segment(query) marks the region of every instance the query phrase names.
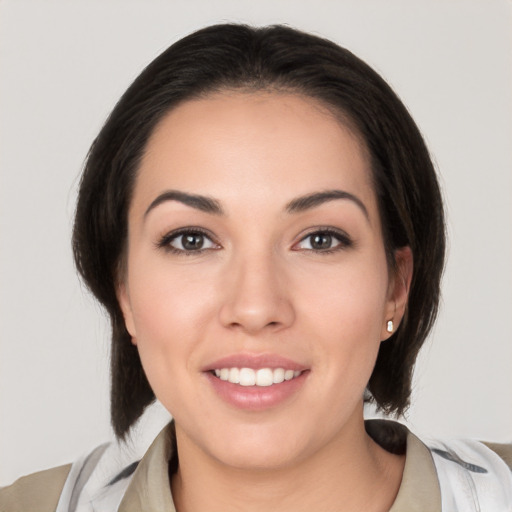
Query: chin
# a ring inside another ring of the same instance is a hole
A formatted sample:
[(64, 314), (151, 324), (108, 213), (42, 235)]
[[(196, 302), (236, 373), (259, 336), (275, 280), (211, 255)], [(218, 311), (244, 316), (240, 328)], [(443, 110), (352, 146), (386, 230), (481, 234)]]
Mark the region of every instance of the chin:
[[(249, 425), (231, 425), (219, 435), (208, 437), (203, 445), (207, 452), (220, 463), (226, 466), (242, 470), (277, 470), (295, 464), (307, 454), (309, 445), (306, 432), (294, 432), (290, 425), (286, 427), (278, 424), (266, 425), (260, 423)], [(310, 436), (314, 440), (314, 435)]]
[(301, 458), (295, 447), (270, 445), (266, 443), (253, 444), (249, 446), (246, 442), (241, 444), (229, 443), (230, 447), (227, 452), (217, 453), (217, 460), (222, 464), (238, 470), (265, 471), (279, 470), (295, 464), (297, 460)]

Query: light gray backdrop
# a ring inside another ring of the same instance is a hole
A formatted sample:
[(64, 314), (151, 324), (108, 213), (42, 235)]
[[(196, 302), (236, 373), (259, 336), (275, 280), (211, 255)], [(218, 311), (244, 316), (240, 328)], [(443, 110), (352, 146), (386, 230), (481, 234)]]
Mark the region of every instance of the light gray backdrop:
[[(73, 268), (69, 240), (77, 179), (87, 149), (113, 104), (146, 63), (175, 40), (200, 27), (214, 22), (233, 21), (263, 24), (282, 22), (324, 35), (349, 48), (379, 70), (405, 101), (424, 133), (439, 168), (446, 196), (450, 241), (450, 258), (445, 277), (443, 309), (437, 327), (421, 358), (415, 379), (414, 404), (406, 421), (418, 432), (430, 436), (463, 436), (512, 441), (512, 154), (512, 115), (511, 2), (504, 0), (447, 0), (327, 1), (270, 0), (76, 1), (3, 0), (0, 4), (0, 482), (5, 485), (20, 474), (67, 462), (111, 437), (108, 419), (108, 331), (103, 314), (79, 284)], [(156, 410), (157, 421), (145, 419), (149, 438), (164, 420)]]

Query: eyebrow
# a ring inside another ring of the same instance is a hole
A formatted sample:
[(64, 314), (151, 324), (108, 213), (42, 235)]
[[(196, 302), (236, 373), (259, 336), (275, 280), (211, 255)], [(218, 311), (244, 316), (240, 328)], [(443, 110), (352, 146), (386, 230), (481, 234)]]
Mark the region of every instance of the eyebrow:
[[(369, 219), (368, 211), (363, 202), (357, 196), (345, 191), (336, 189), (308, 194), (294, 199), (286, 205), (285, 210), (289, 213), (299, 213), (316, 207), (327, 202), (335, 200), (349, 200), (356, 204), (364, 214), (367, 219)], [(217, 200), (210, 197), (173, 190), (169, 190), (164, 192), (155, 198), (144, 213), (144, 218), (152, 210), (161, 204), (168, 201), (176, 201), (204, 212), (217, 215), (224, 215), (224, 212), (220, 204)]]
[(169, 190), (164, 192), (155, 198), (146, 210), (143, 217), (146, 217), (149, 213), (149, 212), (161, 204), (168, 201), (176, 201), (191, 207), (210, 214), (223, 215), (224, 212), (218, 201), (210, 197), (173, 190)]
[(292, 200), (286, 206), (286, 211), (289, 213), (299, 213), (316, 207), (324, 203), (335, 200), (347, 200), (351, 201), (359, 207), (369, 221), (369, 216), (368, 211), (364, 204), (357, 196), (345, 191), (334, 189), (305, 195)]

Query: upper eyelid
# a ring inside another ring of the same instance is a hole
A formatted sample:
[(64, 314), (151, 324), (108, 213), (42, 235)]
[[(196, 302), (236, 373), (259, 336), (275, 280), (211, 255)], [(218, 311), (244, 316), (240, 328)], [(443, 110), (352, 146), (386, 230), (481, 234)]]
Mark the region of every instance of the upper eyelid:
[(317, 233), (327, 233), (332, 235), (342, 237), (351, 240), (352, 238), (346, 231), (342, 229), (329, 226), (317, 226), (309, 228), (296, 237), (297, 241), (300, 241), (308, 237)]
[[(188, 233), (197, 233), (202, 235), (209, 239), (214, 245), (221, 246), (218, 240), (211, 231), (201, 227), (197, 226), (188, 226), (185, 227), (174, 229), (166, 232), (158, 237), (155, 244), (157, 248), (162, 247), (168, 246), (170, 242)], [(196, 251), (199, 252), (200, 250)]]
[(210, 230), (197, 226), (188, 226), (184, 227), (170, 230), (161, 235), (160, 238), (166, 238), (171, 239), (187, 233), (198, 233), (203, 235), (211, 239), (214, 241), (216, 237)]
[(338, 228), (329, 227), (320, 227), (312, 228), (305, 233), (301, 234), (292, 245), (292, 249), (299, 244), (307, 239), (313, 235), (320, 233), (328, 234), (335, 238), (339, 241), (341, 246), (350, 247), (354, 246), (354, 241), (352, 237), (347, 233), (345, 231)]
[[(158, 246), (167, 244), (178, 237), (188, 233), (198, 233), (210, 239), (215, 245), (222, 246), (217, 236), (209, 230), (200, 226), (186, 226), (164, 232), (163, 234), (158, 237), (156, 245)], [(331, 226), (313, 226), (308, 228), (295, 237), (292, 243), (292, 247), (309, 237), (317, 233), (326, 233), (338, 238), (342, 241), (353, 243), (353, 239), (345, 230)]]

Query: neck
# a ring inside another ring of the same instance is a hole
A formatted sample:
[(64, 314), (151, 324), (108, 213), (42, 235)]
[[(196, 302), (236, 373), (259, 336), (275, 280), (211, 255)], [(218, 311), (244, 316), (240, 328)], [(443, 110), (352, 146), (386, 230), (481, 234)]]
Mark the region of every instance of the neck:
[(390, 509), (400, 486), (405, 457), (390, 454), (378, 445), (366, 434), (361, 413), (360, 420), (324, 446), (322, 450), (284, 467), (259, 469), (234, 468), (210, 457), (192, 442), (177, 428), (178, 449), (180, 462), (179, 468), (172, 481), (172, 494), (178, 512), (221, 511), (226, 512), (238, 510), (275, 512), (289, 510), (296, 512), (316, 510), (348, 512), (364, 510), (368, 512), (384, 512)]

